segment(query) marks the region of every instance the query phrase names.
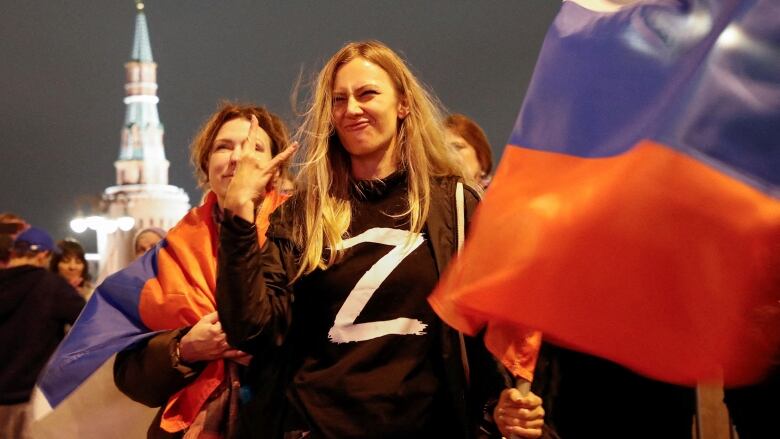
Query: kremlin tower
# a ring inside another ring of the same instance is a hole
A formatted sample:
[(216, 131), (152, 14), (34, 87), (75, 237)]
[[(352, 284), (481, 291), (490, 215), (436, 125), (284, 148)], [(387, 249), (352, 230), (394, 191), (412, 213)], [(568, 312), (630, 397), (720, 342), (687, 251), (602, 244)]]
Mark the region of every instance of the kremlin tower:
[[(131, 60), (125, 64), (126, 78), (124, 102), (127, 108), (121, 135), (121, 143), (118, 160), (114, 163), (116, 170), (116, 185), (106, 188), (102, 197), (106, 207), (106, 217), (111, 218), (125, 218), (125, 222), (118, 221), (120, 227), (106, 233), (103, 239), (98, 236), (98, 251), (101, 259), (100, 279), (128, 265), (133, 259), (133, 238), (137, 232), (149, 227), (157, 227), (167, 230), (179, 221), (189, 209), (189, 198), (183, 189), (168, 184), (168, 174), (169, 162), (166, 158), (163, 143), (164, 128), (159, 119), (157, 104), (160, 100), (157, 96), (156, 64), (153, 60), (143, 1), (136, 0), (137, 10)], [(129, 228), (129, 220), (126, 216), (133, 218), (133, 227)]]

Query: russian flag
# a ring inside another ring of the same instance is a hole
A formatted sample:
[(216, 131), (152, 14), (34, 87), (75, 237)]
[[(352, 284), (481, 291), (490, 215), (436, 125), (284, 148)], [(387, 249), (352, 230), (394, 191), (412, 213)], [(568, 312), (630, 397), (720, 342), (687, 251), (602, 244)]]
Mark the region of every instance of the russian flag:
[[(657, 0), (636, 2), (613, 11), (595, 11), (566, 0), (547, 34), (527, 95), (495, 177), (476, 215), (463, 251), (429, 300), (444, 321), (471, 334), (486, 326), (498, 333), (495, 338), (509, 340), (506, 328), (535, 328), (558, 344), (614, 361), (652, 378), (685, 385), (718, 379), (731, 386), (758, 380), (780, 348), (780, 34), (780, 4), (775, 0)], [(504, 356), (507, 346), (492, 346), (495, 354)]]
[[(162, 331), (195, 325), (200, 318), (216, 309), (215, 291), (217, 271), (218, 226), (215, 221), (216, 195), (210, 191), (202, 205), (189, 211), (156, 247), (124, 269), (107, 278), (95, 291), (73, 327), (55, 352), (39, 378), (32, 399), (34, 423), (32, 428), (37, 437), (98, 437), (115, 436), (117, 431), (123, 431), (123, 436), (134, 436), (129, 432), (140, 431), (141, 437), (151, 423), (156, 411), (135, 403), (120, 393), (114, 384), (112, 369), (114, 355)], [(164, 411), (160, 426), (168, 432), (178, 432), (190, 426), (210, 395), (225, 379), (223, 359), (208, 363), (192, 382), (170, 397)], [(266, 196), (258, 211), (256, 221), (258, 241), (262, 243), (269, 225), (268, 217), (288, 196), (273, 192)]]
[(139, 310), (141, 292), (148, 281), (156, 276), (158, 252), (167, 244), (163, 242), (123, 270), (107, 278), (95, 291), (76, 322), (55, 352), (39, 378), (32, 397), (34, 423), (31, 427), (35, 437), (103, 437), (115, 435), (120, 430), (129, 437), (143, 437), (157, 410), (148, 408), (129, 399), (116, 388), (113, 381), (113, 359), (116, 353), (156, 333), (143, 323)]

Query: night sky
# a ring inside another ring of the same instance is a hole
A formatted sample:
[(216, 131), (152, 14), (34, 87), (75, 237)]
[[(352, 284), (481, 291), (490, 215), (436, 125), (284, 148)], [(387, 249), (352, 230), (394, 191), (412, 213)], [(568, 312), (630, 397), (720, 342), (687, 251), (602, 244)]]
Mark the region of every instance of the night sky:
[[(153, 55), (158, 65), (159, 116), (165, 127), (164, 143), (170, 166), (169, 183), (184, 188), (194, 205), (201, 198), (188, 161), (188, 145), (195, 131), (222, 98), (253, 102), (268, 106), (295, 126), (290, 93), (299, 75), (308, 83), (327, 58), (349, 40), (379, 39), (402, 54), (422, 80), (435, 92), (448, 110), (467, 114), (483, 125), (498, 158), (511, 131), (545, 33), (561, 2), (557, 0), (426, 0), (312, 1), (208, 0), (150, 0), (145, 3)], [(133, 0), (85, 1), (27, 0), (0, 4), (0, 126), (2, 136), (0, 152), (0, 211), (18, 212), (32, 224), (48, 229), (55, 239), (74, 235), (67, 226), (79, 207), (87, 214), (89, 199), (115, 183), (114, 162), (118, 156), (124, 112), (124, 63), (129, 60), (136, 9)], [(94, 251), (94, 232), (75, 236)]]

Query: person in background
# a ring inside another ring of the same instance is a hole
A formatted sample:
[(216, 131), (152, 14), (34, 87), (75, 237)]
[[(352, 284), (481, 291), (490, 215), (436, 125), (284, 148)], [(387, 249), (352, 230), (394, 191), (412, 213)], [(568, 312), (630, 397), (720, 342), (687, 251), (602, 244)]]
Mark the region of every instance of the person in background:
[(8, 267), (0, 270), (0, 354), (0, 438), (26, 438), (28, 434), (28, 420), (29, 402), (37, 376), (65, 334), (65, 326), (74, 323), (84, 305), (84, 299), (61, 277), (48, 270), (51, 255), (55, 251), (54, 242), (47, 232), (33, 226), (16, 236), (12, 247)]
[(145, 253), (160, 241), (166, 237), (166, 231), (160, 228), (154, 227), (148, 227), (137, 232), (133, 240), (133, 246), (136, 259)]
[(87, 301), (94, 290), (94, 286), (91, 282), (88, 263), (86, 259), (84, 248), (76, 241), (72, 239), (68, 239), (57, 242), (57, 251), (53, 254), (50, 264), (50, 270), (58, 274), (67, 280), (79, 293)]
[(479, 183), (483, 188), (487, 188), (491, 179), (492, 163), (492, 149), (486, 135), (480, 126), (471, 119), (464, 115), (455, 113), (448, 116), (445, 120), (445, 141), (456, 150), (465, 168), (465, 173)]
[[(463, 194), (466, 219), (478, 202), (478, 191), (463, 185), (464, 173), (445, 142), (440, 111), (400, 57), (379, 41), (349, 43), (331, 57), (319, 74), (307, 118), (300, 131), (307, 149), (295, 196), (273, 215), (264, 247), (257, 243), (256, 208), (274, 184), (275, 162), (259, 165), (251, 148), (240, 159), (224, 204), (225, 214), (221, 224), (216, 303), (228, 343), (256, 356), (265, 399), (255, 413), (261, 437), (355, 438), (372, 437), (477, 437), (482, 435), (540, 437), (544, 416), (537, 396), (510, 398), (495, 363), (479, 340), (468, 340), (440, 320), (426, 300), (458, 246), (456, 194)], [(487, 419), (498, 402), (496, 425)]]

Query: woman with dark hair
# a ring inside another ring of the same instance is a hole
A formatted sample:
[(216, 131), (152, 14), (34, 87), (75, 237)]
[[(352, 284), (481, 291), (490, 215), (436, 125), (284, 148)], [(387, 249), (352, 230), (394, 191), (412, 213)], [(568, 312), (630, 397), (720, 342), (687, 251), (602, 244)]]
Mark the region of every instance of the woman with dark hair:
[(472, 177), (485, 189), (488, 185), (491, 178), (490, 174), (492, 170), (492, 150), (486, 135), (480, 126), (470, 118), (462, 114), (451, 114), (445, 120), (445, 141), (456, 150), (465, 168), (466, 174)]
[(89, 299), (94, 290), (94, 286), (91, 282), (91, 277), (89, 273), (89, 266), (85, 256), (85, 250), (77, 240), (67, 239), (57, 242), (57, 249), (53, 254), (50, 263), (50, 270), (64, 277), (79, 293), (85, 300)]
[[(264, 246), (256, 241), (255, 213), (277, 171), (273, 162), (257, 168), (249, 148), (239, 162), (226, 198), (220, 238), (217, 308), (229, 343), (262, 359), (260, 376), (265, 380), (263, 404), (256, 411), (262, 437), (356, 438), (371, 437), (476, 437), (481, 435), (539, 437), (544, 420), (539, 397), (510, 397), (496, 366), (479, 341), (466, 339), (439, 319), (426, 300), (459, 244), (468, 216), (476, 205), (479, 192), (462, 183), (470, 181), (444, 141), (442, 119), (433, 99), (397, 54), (380, 42), (370, 41), (347, 44), (328, 61), (319, 75), (306, 119), (300, 131), (306, 152), (296, 195), (273, 217)], [(495, 412), (498, 428), (489, 420)]]

